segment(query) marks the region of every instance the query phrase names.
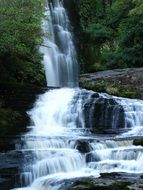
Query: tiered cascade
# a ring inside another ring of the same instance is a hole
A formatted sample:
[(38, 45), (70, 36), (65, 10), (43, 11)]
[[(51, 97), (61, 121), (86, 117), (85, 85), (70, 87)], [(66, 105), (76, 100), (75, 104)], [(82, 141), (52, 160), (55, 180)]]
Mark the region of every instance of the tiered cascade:
[[(50, 90), (39, 97), (35, 104), (34, 108), (28, 112), (31, 119), (30, 131), (21, 137), (21, 144), (17, 144), (16, 150), (22, 152), (24, 156), (24, 161), (21, 167), (20, 175), (21, 189), (30, 190), (67, 190), (70, 186), (72, 181), (79, 177), (92, 177), (96, 178), (100, 176), (100, 173), (113, 172), (143, 173), (143, 147), (139, 146), (133, 146), (132, 140), (123, 138), (130, 134), (126, 132), (123, 136), (117, 137), (115, 133), (120, 128), (124, 130), (134, 129), (130, 135), (139, 135), (135, 132), (142, 132), (143, 126), (143, 101), (139, 100), (133, 100), (122, 98), (113, 97), (106, 94), (100, 94), (78, 88), (78, 69), (75, 49), (73, 43), (73, 38), (69, 30), (70, 26), (68, 17), (61, 0), (54, 0), (46, 5), (46, 14), (48, 17), (43, 23), (44, 34), (49, 33), (44, 38), (44, 44), (41, 50), (44, 54), (44, 62), (48, 85), (50, 86), (69, 87), (58, 89)], [(98, 135), (106, 129), (106, 132), (111, 130), (114, 134), (110, 135)]]

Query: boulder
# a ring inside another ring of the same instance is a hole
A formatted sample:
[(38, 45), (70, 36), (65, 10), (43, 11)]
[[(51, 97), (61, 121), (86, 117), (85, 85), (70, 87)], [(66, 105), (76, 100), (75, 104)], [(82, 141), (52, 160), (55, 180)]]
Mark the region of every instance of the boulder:
[(133, 145), (138, 146), (143, 146), (143, 138), (138, 138), (133, 140)]
[(76, 145), (75, 143), (75, 147), (78, 151), (79, 150), (80, 153), (85, 153), (90, 152), (91, 148), (89, 143), (88, 142), (88, 141), (81, 140), (77, 140)]
[(139, 174), (134, 175), (132, 174), (128, 175), (121, 173), (104, 173), (106, 174), (101, 174), (100, 178), (87, 178), (77, 179), (77, 180), (73, 182), (72, 187), (71, 186), (70, 190), (142, 190), (143, 185), (143, 181), (140, 176), (137, 175)]
[[(101, 93), (94, 93), (91, 98), (88, 99), (84, 105), (84, 114), (86, 127), (89, 128), (94, 131), (95, 130), (103, 129), (106, 130), (113, 129), (117, 129), (124, 128), (125, 126), (125, 122), (124, 111), (123, 107), (116, 102), (116, 101), (112, 96), (100, 94)], [(117, 132), (117, 130), (114, 131)]]
[(103, 71), (92, 73), (82, 74), (80, 77), (80, 86), (84, 88), (90, 89), (96, 91), (102, 92), (106, 92), (113, 95), (131, 98), (139, 98), (143, 99), (143, 77), (142, 72), (143, 74), (143, 68), (129, 68), (125, 69), (119, 69)]

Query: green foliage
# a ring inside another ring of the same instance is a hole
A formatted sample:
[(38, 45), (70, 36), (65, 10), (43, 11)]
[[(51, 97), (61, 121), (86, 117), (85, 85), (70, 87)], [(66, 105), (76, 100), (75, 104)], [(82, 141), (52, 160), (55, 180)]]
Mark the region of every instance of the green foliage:
[(82, 61), (85, 65), (81, 67), (84, 69), (82, 72), (93, 72), (99, 70), (112, 69), (116, 68), (137, 67), (143, 67), (143, 56), (142, 58), (143, 50), (143, 0), (110, 0), (106, 1), (92, 0), (81, 0), (76, 3), (77, 9), (79, 13), (80, 31), (80, 55)]
[(1, 114), (0, 123), (0, 127), (5, 127), (10, 126), (8, 127), (15, 126), (16, 126), (18, 122), (19, 122), (23, 119), (20, 113), (16, 111), (10, 110), (12, 109), (0, 108), (0, 116)]
[[(40, 63), (42, 57), (38, 51), (38, 46), (42, 43), (41, 26), (41, 21), (43, 17), (44, 4), (44, 0), (11, 0), (13, 1), (5, 0), (0, 0), (0, 56), (0, 68), (4, 70), (13, 78), (17, 80), (15, 77), (17, 74), (17, 72), (22, 72), (26, 75), (25, 71), (27, 71), (27, 66), (30, 69), (34, 69), (34, 65)], [(32, 78), (35, 74), (34, 72)]]
[(135, 5), (135, 6), (130, 12), (131, 15), (143, 15), (143, 1), (141, 0), (132, 0), (132, 1)]
[(98, 80), (100, 81), (92, 82), (82, 83), (82, 80), (80, 85), (84, 88), (86, 88), (86, 89), (95, 91), (99, 92), (103, 92), (113, 95), (121, 97), (136, 98), (140, 98), (139, 92), (138, 91), (134, 85), (128, 84), (123, 84), (119, 81), (116, 81), (112, 82), (114, 81), (102, 80)]

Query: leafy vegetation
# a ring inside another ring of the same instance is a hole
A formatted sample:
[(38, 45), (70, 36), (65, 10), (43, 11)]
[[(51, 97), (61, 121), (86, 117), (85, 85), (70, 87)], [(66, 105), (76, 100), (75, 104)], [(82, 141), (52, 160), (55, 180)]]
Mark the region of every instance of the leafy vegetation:
[(80, 37), (80, 56), (79, 56), (81, 64), (82, 72), (91, 72), (99, 70), (112, 69), (116, 68), (137, 67), (143, 67), (143, 56), (142, 58), (143, 50), (143, 0), (101, 0), (103, 1), (95, 0), (78, 0), (80, 1), (75, 1), (75, 5), (78, 15), (80, 26), (79, 39)]
[(23, 83), (40, 84), (44, 81), (43, 77), (43, 73), (42, 66), (39, 64), (41, 60), (42, 56), (38, 50), (39, 46), (42, 42), (41, 27), (41, 21), (43, 17), (44, 1), (42, 0), (11, 0), (13, 1), (5, 0), (0, 0), (0, 58), (0, 66), (1, 74), (0, 79), (6, 81), (4, 80)]
[(81, 86), (89, 90), (93, 90), (99, 92), (105, 92), (109, 94), (122, 97), (135, 98), (140, 98), (140, 95), (137, 89), (134, 85), (135, 84), (130, 85), (132, 84), (124, 84), (120, 81), (114, 81), (116, 82), (105, 80), (104, 79), (99, 81), (93, 82), (89, 82), (85, 83), (87, 82), (82, 83), (81, 81)]

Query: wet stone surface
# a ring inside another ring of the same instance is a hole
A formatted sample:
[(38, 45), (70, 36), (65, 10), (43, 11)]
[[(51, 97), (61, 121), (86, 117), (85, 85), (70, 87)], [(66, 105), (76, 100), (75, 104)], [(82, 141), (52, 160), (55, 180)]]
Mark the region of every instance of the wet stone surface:
[(135, 174), (117, 173), (107, 173), (103, 174), (100, 174), (102, 175), (98, 178), (97, 179), (89, 178), (78, 179), (77, 181), (73, 182), (73, 184), (71, 188), (68, 189), (71, 190), (142, 190), (143, 188), (143, 180), (141, 176), (141, 175)]

